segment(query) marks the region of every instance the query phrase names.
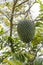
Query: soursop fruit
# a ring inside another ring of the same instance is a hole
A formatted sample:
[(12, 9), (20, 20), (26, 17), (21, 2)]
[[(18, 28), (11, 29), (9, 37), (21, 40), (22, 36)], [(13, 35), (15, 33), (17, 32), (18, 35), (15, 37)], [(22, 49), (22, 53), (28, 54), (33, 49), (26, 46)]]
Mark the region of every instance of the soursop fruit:
[(28, 43), (33, 39), (35, 31), (35, 27), (33, 22), (30, 20), (22, 20), (21, 22), (20, 20), (17, 26), (17, 31), (20, 38), (23, 42)]

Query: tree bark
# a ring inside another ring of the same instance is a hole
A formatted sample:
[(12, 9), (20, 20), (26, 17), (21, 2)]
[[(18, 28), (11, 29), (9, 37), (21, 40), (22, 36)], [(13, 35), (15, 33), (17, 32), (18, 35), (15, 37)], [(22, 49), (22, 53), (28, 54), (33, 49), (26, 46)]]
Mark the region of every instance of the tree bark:
[[(12, 37), (12, 33), (13, 23), (13, 17), (15, 6), (18, 0), (14, 0), (14, 4), (13, 4), (11, 16), (10, 23), (10, 37)], [(9, 43), (11, 43), (10, 48), (11, 46), (11, 51), (14, 52), (14, 50), (12, 42)]]
[(10, 36), (12, 36), (12, 29), (13, 25), (12, 20), (13, 22), (13, 17), (15, 6), (18, 0), (14, 0), (14, 4), (13, 4), (11, 16), (10, 23)]

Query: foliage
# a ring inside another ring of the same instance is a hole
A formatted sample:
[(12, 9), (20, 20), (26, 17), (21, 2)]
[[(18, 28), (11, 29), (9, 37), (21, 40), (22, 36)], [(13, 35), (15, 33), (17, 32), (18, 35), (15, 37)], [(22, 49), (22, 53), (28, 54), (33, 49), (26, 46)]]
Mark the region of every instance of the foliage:
[(39, 57), (38, 56), (34, 62), (34, 65), (43, 65), (43, 58)]

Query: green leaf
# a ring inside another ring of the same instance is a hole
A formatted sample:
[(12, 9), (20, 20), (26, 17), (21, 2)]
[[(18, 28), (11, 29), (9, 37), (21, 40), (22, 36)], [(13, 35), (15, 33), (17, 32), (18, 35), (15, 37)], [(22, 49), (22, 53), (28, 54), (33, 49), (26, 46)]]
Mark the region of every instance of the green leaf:
[(42, 5), (41, 3), (40, 8), (43, 9), (43, 4)]
[(14, 60), (15, 65), (23, 65), (20, 61), (16, 60)]
[(5, 59), (4, 61), (3, 59), (3, 62), (8, 63), (10, 65), (14, 65), (14, 63), (9, 60)]

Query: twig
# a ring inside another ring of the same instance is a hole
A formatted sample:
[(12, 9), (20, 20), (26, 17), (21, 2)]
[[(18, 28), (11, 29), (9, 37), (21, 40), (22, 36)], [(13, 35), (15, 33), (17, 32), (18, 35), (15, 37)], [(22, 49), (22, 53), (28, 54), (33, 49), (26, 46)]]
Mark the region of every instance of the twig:
[(23, 2), (16, 6), (17, 7), (18, 7), (23, 4), (27, 2), (28, 1), (30, 0), (27, 0)]
[(2, 12), (2, 15), (6, 16), (10, 22), (10, 19), (9, 18), (1, 9), (0, 12)]
[(43, 18), (38, 18), (40, 19), (35, 19), (34, 22), (37, 21), (43, 21)]

